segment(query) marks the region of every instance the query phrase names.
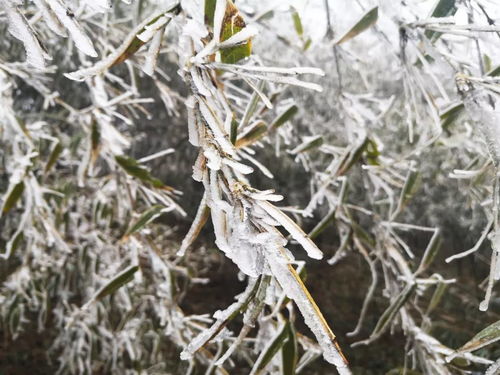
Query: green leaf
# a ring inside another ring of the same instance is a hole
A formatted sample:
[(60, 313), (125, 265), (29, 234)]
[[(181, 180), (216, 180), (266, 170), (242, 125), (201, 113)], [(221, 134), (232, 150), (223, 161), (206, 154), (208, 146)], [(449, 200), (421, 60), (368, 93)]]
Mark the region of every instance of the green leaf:
[(296, 375), (296, 368), (298, 360), (298, 349), (296, 333), (293, 324), (288, 323), (288, 335), (287, 339), (282, 348), (282, 375)]
[(216, 4), (217, 0), (205, 0), (205, 6), (204, 11), (205, 9), (204, 19), (206, 24), (212, 27), (214, 26), (214, 17)]
[(172, 188), (167, 186), (160, 180), (152, 176), (148, 170), (143, 167), (134, 159), (126, 156), (116, 155), (115, 158), (117, 162), (125, 171), (128, 174), (150, 184), (156, 188), (160, 188), (168, 190), (173, 190)]
[(310, 47), (312, 43), (312, 39), (310, 38), (309, 38), (304, 42), (303, 49), (305, 51), (307, 51)]
[(139, 270), (139, 266), (135, 265), (136, 266), (131, 266), (116, 276), (112, 279), (99, 290), (92, 299), (92, 301), (99, 300), (113, 293), (121, 287), (129, 282), (133, 279), (133, 275)]
[(266, 367), (279, 350), (282, 348), (288, 336), (289, 327), (290, 323), (288, 322), (282, 326), (282, 327), (279, 331), (270, 342), (265, 349), (261, 352), (252, 369), (250, 373), (252, 375), (260, 375), (264, 371)]
[(375, 24), (378, 19), (378, 7), (376, 6), (371, 9), (362, 16), (342, 37), (335, 42), (337, 45), (345, 42), (355, 37)]
[(238, 124), (238, 122), (233, 118), (231, 122), (230, 140), (233, 145), (235, 145), (237, 140)]
[(436, 18), (447, 17), (454, 14), (456, 11), (455, 0), (438, 0), (435, 5), (431, 13), (431, 17)]
[(22, 181), (18, 183), (10, 190), (10, 192), (5, 200), (3, 204), (2, 211), (5, 214), (9, 212), (15, 205), (22, 195), (24, 191), (25, 187), (25, 185), (23, 181)]
[[(231, 0), (227, 0), (226, 10), (223, 21), (220, 40), (225, 41), (243, 29), (246, 25), (238, 10), (234, 5)], [(220, 50), (221, 62), (229, 64), (233, 64), (246, 57), (250, 56), (252, 47), (250, 38), (246, 43), (232, 47), (226, 48)]]
[(101, 135), (98, 123), (95, 120), (92, 124), (91, 135), (91, 139), (92, 159), (94, 163), (96, 159), (97, 159), (99, 151), (101, 140)]
[(350, 151), (346, 158), (342, 161), (338, 174), (343, 175), (349, 171), (352, 166), (356, 164), (360, 159), (365, 154), (367, 163), (373, 165), (378, 165), (378, 159), (377, 159), (380, 154), (377, 147), (377, 144), (369, 138), (365, 138), (364, 141)]
[(63, 147), (61, 143), (57, 142), (54, 146), (48, 161), (45, 167), (44, 172), (47, 173), (54, 165), (58, 159), (60, 155), (63, 150)]
[(161, 205), (154, 205), (144, 212), (136, 222), (129, 228), (123, 238), (125, 238), (138, 231), (161, 215), (162, 211), (165, 207)]
[(395, 368), (387, 372), (385, 375), (422, 375), (422, 373), (418, 371), (407, 368), (402, 367), (398, 368)]
[(440, 114), (441, 124), (442, 129), (447, 129), (464, 111), (464, 107), (465, 109), (463, 102), (459, 102), (452, 105), (446, 109)]
[(428, 306), (425, 314), (428, 316), (438, 305), (440, 302), (448, 286), (448, 284), (442, 282), (438, 284), (437, 284), (436, 288), (432, 296)]
[(427, 269), (434, 259), (438, 252), (442, 243), (441, 238), (440, 230), (438, 228), (434, 233), (429, 242), (423, 256), (420, 264), (415, 274), (415, 275), (419, 274)]
[(236, 142), (236, 147), (239, 148), (252, 144), (264, 137), (267, 132), (268, 128), (266, 124), (262, 121), (258, 121), (244, 134)]
[(477, 334), (469, 341), (459, 349), (456, 351), (460, 353), (464, 353), (474, 351), (499, 340), (500, 340), (500, 320), (483, 329)]
[(136, 36), (146, 30), (147, 26), (151, 25), (157, 21), (161, 17), (166, 13), (170, 12), (175, 14), (180, 10), (180, 6), (175, 6), (170, 10), (153, 18), (152, 20), (148, 22), (146, 26), (140, 30), (132, 40), (123, 53), (119, 56), (111, 63), (110, 67), (117, 65), (123, 62), (136, 53), (145, 43)]
[(324, 231), (327, 227), (329, 223), (334, 221), (336, 212), (336, 209), (334, 208), (314, 227), (308, 235), (311, 239), (314, 239)]
[(307, 141), (303, 143), (291, 151), (291, 153), (295, 155), (301, 153), (307, 152), (317, 148), (321, 146), (322, 145), (324, 141), (322, 136), (318, 135), (311, 138)]
[(298, 113), (298, 107), (295, 105), (291, 105), (272, 122), (270, 126), (270, 130), (273, 130), (278, 128), (283, 125)]
[(491, 71), (492, 67), (492, 61), (488, 54), (483, 54), (483, 62), (485, 71), (487, 72)]
[(500, 75), (500, 65), (497, 65), (497, 66), (493, 68), (486, 73), (487, 76), (492, 76), (492, 77)]
[(298, 36), (302, 38), (303, 34), (303, 27), (299, 13), (294, 9), (292, 12), (292, 17), (294, 25), (294, 27), (296, 31)]
[(416, 283), (411, 283), (413, 284), (408, 284), (393, 302), (384, 312), (377, 323), (375, 328), (370, 337), (377, 337), (383, 333), (387, 327), (389, 323), (393, 320), (395, 316), (403, 306), (408, 300), (413, 293), (416, 288)]
[(401, 193), (399, 202), (398, 207), (403, 208), (406, 203), (410, 200), (417, 190), (420, 183), (420, 173), (417, 171), (409, 170)]
[[(455, 14), (458, 8), (455, 5), (455, 0), (438, 0), (435, 5), (431, 13), (430, 17), (439, 18), (451, 16)], [(437, 40), (442, 33), (431, 30), (426, 30), (425, 34), (428, 38), (434, 41)]]

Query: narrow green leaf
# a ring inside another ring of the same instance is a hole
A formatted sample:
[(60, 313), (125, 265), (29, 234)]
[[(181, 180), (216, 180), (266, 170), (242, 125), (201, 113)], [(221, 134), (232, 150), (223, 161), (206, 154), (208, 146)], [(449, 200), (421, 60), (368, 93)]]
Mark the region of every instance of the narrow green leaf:
[(101, 140), (101, 135), (98, 123), (95, 120), (92, 124), (91, 135), (91, 140), (92, 158), (95, 163), (96, 158), (97, 159), (99, 151)]
[[(246, 25), (240, 13), (231, 0), (227, 0), (227, 4), (222, 26), (221, 35), (221, 41), (225, 41), (243, 29)], [(232, 47), (226, 48), (220, 50), (221, 62), (229, 64), (233, 64), (246, 57), (250, 56), (252, 47), (250, 38), (246, 43)]]
[(459, 349), (458, 348), (457, 352), (462, 353), (471, 352), (479, 349), (496, 341), (500, 340), (500, 320), (483, 329), (477, 334), (469, 341)]
[(437, 254), (440, 248), (441, 244), (441, 236), (440, 231), (438, 228), (434, 233), (429, 242), (423, 256), (420, 265), (414, 275), (417, 275), (425, 271), (432, 262)]
[(204, 19), (206, 24), (212, 27), (213, 27), (214, 23), (214, 17), (216, 4), (217, 0), (205, 0), (205, 4), (204, 11), (205, 9)]
[(378, 8), (377, 6), (367, 11), (344, 35), (334, 44), (340, 44), (345, 42), (355, 37), (375, 24), (378, 19)]
[(252, 375), (260, 375), (265, 369), (271, 360), (276, 354), (283, 346), (288, 336), (289, 322), (286, 322), (279, 331), (266, 347), (260, 354), (253, 367), (250, 373)]
[(441, 123), (441, 127), (446, 130), (464, 111), (464, 106), (463, 102), (459, 102), (452, 105), (444, 110), (440, 115)]
[(417, 171), (409, 170), (406, 180), (401, 193), (399, 202), (399, 206), (402, 207), (410, 200), (415, 193), (418, 188), (420, 181), (420, 173)]
[(238, 123), (234, 118), (231, 123), (230, 139), (232, 144), (235, 145), (237, 140), (238, 127)]
[(59, 142), (57, 142), (53, 147), (53, 148), (48, 161), (45, 167), (44, 172), (46, 173), (54, 166), (60, 155), (63, 150), (63, 145)]
[(301, 37), (303, 36), (303, 27), (299, 13), (294, 9), (292, 12), (292, 17), (294, 25), (294, 27), (296, 31), (298, 36)]
[(497, 66), (489, 70), (486, 74), (488, 76), (493, 76), (491, 77), (499, 76), (500, 74), (500, 65), (497, 65)]
[(148, 170), (143, 167), (134, 159), (126, 156), (116, 155), (115, 158), (118, 164), (124, 169), (126, 173), (143, 181), (149, 183), (156, 188), (162, 188), (168, 190), (174, 190), (167, 186), (160, 180), (152, 176)]
[(321, 146), (324, 142), (323, 137), (320, 135), (313, 137), (307, 141), (303, 143), (291, 151), (291, 153), (295, 155), (301, 153), (307, 152), (317, 148)]
[(135, 265), (128, 268), (116, 276), (102, 287), (95, 295), (92, 299), (93, 301), (101, 299), (113, 293), (121, 287), (129, 282), (133, 279), (133, 275), (139, 270), (139, 266)]
[(422, 373), (418, 371), (408, 368), (400, 367), (401, 368), (396, 368), (392, 369), (385, 374), (386, 375), (422, 375)]
[(431, 17), (435, 18), (446, 17), (454, 14), (455, 10), (456, 12), (455, 0), (438, 0), (435, 5), (431, 13)]
[(326, 229), (329, 223), (334, 221), (336, 212), (336, 209), (334, 208), (314, 227), (308, 235), (311, 239), (314, 239)]
[(161, 215), (162, 211), (165, 207), (161, 205), (154, 205), (144, 212), (140, 217), (127, 231), (124, 237), (127, 237), (134, 233), (138, 231)]
[(426, 311), (426, 315), (428, 315), (437, 307), (441, 300), (448, 286), (448, 284), (444, 283), (441, 283), (437, 284), (436, 288), (432, 296)]
[(374, 247), (376, 245), (376, 241), (374, 237), (369, 233), (364, 230), (359, 224), (354, 221), (351, 221), (351, 226), (353, 230), (354, 235), (361, 241), (366, 245), (370, 247)]
[(312, 43), (312, 39), (310, 38), (309, 38), (304, 42), (303, 49), (305, 51), (307, 51), (310, 47)]
[(282, 375), (296, 375), (296, 368), (298, 360), (298, 349), (296, 333), (293, 324), (288, 323), (288, 337), (282, 348)]
[[(454, 15), (458, 8), (455, 5), (455, 0), (437, 0), (437, 1), (431, 13), (430, 17), (437, 18), (447, 17)], [(437, 40), (442, 33), (431, 30), (426, 30), (425, 34), (429, 39), (433, 40)]]
[(370, 337), (376, 337), (380, 335), (384, 332), (388, 325), (394, 318), (399, 311), (408, 300), (416, 288), (416, 284), (415, 283), (411, 284), (408, 284), (393, 302), (384, 312), (377, 323), (375, 328)]
[(252, 125), (250, 129), (239, 138), (236, 142), (236, 147), (239, 148), (247, 146), (252, 144), (264, 137), (267, 132), (268, 128), (266, 124), (262, 121), (259, 121)]
[(2, 211), (4, 214), (9, 212), (15, 205), (22, 195), (24, 191), (25, 185), (23, 181), (22, 181), (18, 183), (10, 190), (10, 192), (5, 200), (3, 204)]
[(491, 71), (492, 67), (492, 61), (488, 54), (483, 54), (483, 58), (484, 70), (487, 72)]
[(365, 138), (362, 143), (361, 143), (356, 147), (352, 149), (344, 160), (339, 168), (338, 174), (342, 176), (349, 171), (352, 167), (354, 165), (358, 162), (366, 151), (368, 146), (372, 142), (369, 138)]
[(272, 122), (270, 126), (270, 130), (273, 130), (278, 128), (283, 125), (297, 114), (298, 110), (298, 108), (296, 105), (292, 105), (289, 107), (283, 112)]
[[(145, 27), (140, 30), (132, 40), (123, 53), (119, 56), (111, 63), (110, 67), (117, 65), (123, 62), (129, 58), (137, 52), (145, 43), (140, 39), (136, 36), (146, 30), (147, 26), (154, 24), (158, 19), (165, 14), (161, 14), (149, 21)], [(165, 13), (171, 12), (175, 14), (179, 11), (181, 7), (177, 6)]]

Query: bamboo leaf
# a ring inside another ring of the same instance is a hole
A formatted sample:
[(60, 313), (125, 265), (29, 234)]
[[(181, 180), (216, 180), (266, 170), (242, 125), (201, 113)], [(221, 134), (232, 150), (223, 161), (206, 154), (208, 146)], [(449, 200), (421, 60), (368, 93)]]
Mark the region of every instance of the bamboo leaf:
[(288, 329), (288, 336), (282, 348), (282, 375), (295, 375), (298, 359), (298, 349), (296, 333), (293, 325), (289, 322), (287, 323)]
[(168, 190), (173, 190), (171, 187), (167, 186), (160, 180), (152, 176), (148, 170), (143, 167), (134, 159), (126, 156), (116, 155), (115, 158), (117, 162), (125, 171), (128, 174), (152, 185), (153, 187)]
[(418, 187), (420, 180), (420, 173), (417, 171), (409, 170), (406, 180), (401, 193), (398, 206), (401, 208), (410, 200), (415, 193)]
[(440, 248), (441, 244), (441, 239), (440, 230), (436, 229), (433, 235), (430, 240), (422, 258), (421, 262), (415, 274), (417, 275), (425, 271), (432, 262), (437, 254)]
[(165, 207), (161, 205), (154, 205), (144, 212), (140, 217), (127, 231), (123, 238), (125, 238), (138, 231), (151, 222), (161, 215)]
[(486, 73), (487, 76), (493, 76), (491, 77), (499, 76), (500, 74), (500, 65), (497, 65)]
[(462, 353), (471, 352), (479, 349), (496, 341), (500, 340), (500, 320), (483, 329), (477, 334), (469, 341), (459, 349), (458, 348), (457, 352)]
[(235, 146), (238, 148), (244, 147), (253, 144), (259, 140), (264, 137), (267, 132), (268, 128), (265, 122), (261, 121), (257, 121), (255, 124), (251, 125), (251, 128), (240, 137), (236, 142)]
[(53, 147), (53, 148), (48, 161), (43, 172), (46, 173), (54, 166), (60, 155), (63, 150), (63, 147), (60, 142), (57, 142)]
[(272, 122), (270, 126), (270, 130), (273, 130), (278, 128), (283, 125), (298, 113), (298, 107), (295, 105), (291, 105)]
[(441, 300), (448, 286), (448, 284), (444, 283), (441, 283), (437, 284), (436, 288), (432, 296), (426, 311), (426, 315), (428, 315), (437, 307)]
[(288, 322), (282, 326), (282, 327), (261, 353), (255, 363), (249, 375), (260, 375), (264, 371), (266, 367), (272, 359), (276, 354), (283, 346), (288, 337), (289, 326), (290, 322)]
[(139, 266), (135, 265), (136, 266), (131, 266), (126, 269), (122, 272), (117, 275), (102, 287), (94, 296), (91, 301), (99, 300), (113, 293), (133, 279), (133, 275), (139, 270)]
[(25, 187), (24, 181), (20, 181), (22, 182), (17, 183), (10, 191), (5, 199), (5, 200), (2, 207), (2, 213), (5, 214), (9, 212), (15, 205), (22, 195), (24, 191)]
[(296, 31), (298, 36), (302, 38), (303, 34), (303, 27), (299, 13), (294, 9), (292, 12), (292, 17), (294, 25), (295, 31)]
[[(430, 17), (437, 18), (447, 17), (454, 15), (458, 8), (455, 5), (455, 0), (438, 0), (435, 5), (431, 13)], [(437, 40), (442, 33), (431, 30), (426, 30), (425, 34), (429, 39), (433, 40)]]
[[(246, 24), (238, 10), (231, 0), (227, 0), (226, 9), (222, 25), (220, 40), (222, 43), (245, 28)], [(222, 63), (234, 64), (244, 58), (250, 56), (252, 47), (251, 39), (248, 39), (246, 43), (228, 48), (221, 49), (220, 54)], [(214, 12), (215, 10), (215, 4), (214, 6)]]
[(316, 337), (321, 348), (325, 359), (336, 366), (340, 373), (349, 373), (347, 368), (348, 364), (347, 360), (343, 354), (334, 334), (329, 326), (320, 310), (295, 269), (289, 262), (289, 260), (283, 248), (276, 254), (270, 254), (267, 258), (272, 272), (288, 297), (292, 299), (298, 307), (304, 318), (305, 323), (312, 331)]
[(320, 259), (323, 257), (323, 253), (321, 251), (307, 235), (297, 224), (278, 208), (274, 206), (270, 203), (266, 201), (258, 201), (258, 203), (274, 220), (278, 221), (303, 248), (307, 252), (308, 256), (314, 259)]
[(440, 115), (441, 123), (441, 128), (446, 129), (462, 114), (464, 110), (464, 106), (463, 102), (459, 102), (452, 105), (443, 111)]
[(216, 4), (217, 0), (205, 0), (205, 6), (204, 11), (205, 9), (204, 19), (206, 24), (212, 27), (214, 26), (214, 17)]
[(158, 12), (152, 15), (146, 19), (133, 30), (129, 33), (121, 45), (114, 51), (91, 67), (81, 69), (77, 71), (65, 74), (66, 77), (73, 80), (81, 81), (87, 78), (98, 74), (126, 60), (138, 51), (140, 47), (151, 40), (155, 33), (153, 32), (148, 32), (148, 27), (156, 29), (160, 29), (167, 25), (171, 19), (170, 14), (177, 14), (180, 10), (180, 5), (177, 4), (169, 9)]
[(291, 151), (291, 154), (295, 154), (294, 155), (310, 151), (319, 147), (323, 144), (324, 141), (322, 136), (321, 135), (317, 135), (317, 136), (312, 137), (301, 144)]
[(378, 7), (376, 6), (365, 13), (342, 37), (335, 42), (337, 45), (345, 42), (355, 37), (375, 24), (378, 18)]
[(408, 300), (413, 293), (416, 288), (416, 283), (412, 283), (407, 285), (393, 302), (384, 312), (377, 323), (375, 328), (370, 337), (375, 338), (379, 336), (384, 332), (388, 325), (394, 318), (399, 311)]

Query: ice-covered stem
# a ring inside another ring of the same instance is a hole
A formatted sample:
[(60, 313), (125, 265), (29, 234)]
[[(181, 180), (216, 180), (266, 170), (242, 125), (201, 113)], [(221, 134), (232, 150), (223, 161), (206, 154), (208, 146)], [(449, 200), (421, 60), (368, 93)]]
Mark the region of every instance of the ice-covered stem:
[(493, 227), (492, 232), (489, 236), (492, 246), (492, 252), (490, 266), (490, 272), (486, 289), (485, 297), (478, 308), (483, 312), (488, 309), (494, 283), (500, 279), (500, 229), (498, 220), (499, 208), (499, 190), (498, 175), (500, 164), (500, 112), (498, 109), (497, 95), (488, 91), (484, 88), (480, 87), (474, 87), (471, 81), (465, 75), (458, 75), (456, 79), (457, 87), (459, 92), (463, 98), (465, 108), (470, 118), (478, 127), (482, 134), (495, 170), (493, 186)]
[[(190, 19), (184, 27), (181, 46), (184, 61), (183, 76), (190, 90), (190, 96), (187, 101), (189, 137), (189, 142), (200, 149), (194, 168), (193, 178), (203, 183), (205, 190), (206, 204), (209, 208), (214, 229), (218, 248), (237, 264), (241, 271), (252, 278), (262, 275), (271, 275), (276, 278), (283, 290), (298, 306), (307, 324), (316, 337), (323, 351), (324, 358), (336, 366), (341, 374), (351, 373), (334, 335), (317, 306), (292, 266), (293, 257), (285, 248), (287, 240), (275, 227), (281, 225), (307, 252), (310, 257), (321, 259), (322, 253), (300, 228), (283, 212), (268, 202), (283, 199), (271, 191), (258, 191), (250, 186), (244, 176), (253, 172), (252, 168), (242, 163), (238, 150), (231, 141), (229, 136), (234, 118), (232, 107), (226, 97), (214, 67), (206, 63), (211, 58), (206, 51), (211, 42), (206, 40), (208, 33), (204, 26)], [(264, 73), (280, 74), (280, 70), (272, 68)], [(255, 79), (262, 78), (260, 74), (254, 74)], [(210, 47), (210, 54), (214, 54), (214, 48)], [(238, 71), (234, 68), (233, 72), (238, 76)], [(282, 84), (288, 80), (278, 80)], [(301, 74), (299, 70), (293, 74)]]

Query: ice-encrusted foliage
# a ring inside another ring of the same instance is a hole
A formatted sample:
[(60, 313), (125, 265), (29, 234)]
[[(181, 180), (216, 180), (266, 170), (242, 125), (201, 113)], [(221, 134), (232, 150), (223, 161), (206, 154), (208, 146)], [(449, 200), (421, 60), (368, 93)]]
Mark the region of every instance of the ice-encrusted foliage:
[[(494, 319), (495, 283), (500, 277), (500, 228), (498, 222), (499, 104), (499, 28), (495, 25), (500, 9), (492, 0), (445, 0), (410, 2), (293, 1), (266, 5), (259, 1), (203, 0), (162, 1), (0, 0), (0, 331), (10, 343), (34, 330), (50, 333), (46, 355), (60, 373), (231, 373), (243, 365), (249, 374), (298, 374), (320, 355), (330, 364), (329, 373), (351, 374), (348, 361), (327, 321), (303, 283), (305, 263), (292, 250), (301, 247), (309, 258), (322, 259), (323, 253), (313, 241), (325, 238), (337, 249), (328, 261), (333, 275), (349, 256), (363, 258), (373, 280), (360, 307), (358, 323), (341, 341), (354, 340), (351, 351), (364, 344), (382, 352), (376, 341), (389, 332), (402, 331), (406, 338), (405, 355), (396, 374), (412, 369), (428, 374), (468, 373), (478, 369), (494, 374), (499, 366), (490, 352), (471, 353), (500, 339), (498, 323), (486, 328), (457, 350), (446, 346), (435, 332), (435, 311), (446, 294), (456, 294), (455, 279), (447, 278), (441, 250), (450, 262), (476, 253), (489, 238), (491, 251), (490, 272), (478, 313)], [(202, 231), (208, 221), (217, 248), (238, 267), (246, 288), (231, 305), (208, 316), (183, 311), (192, 286), (209, 281), (196, 277), (195, 264)], [(440, 248), (446, 242), (441, 216), (463, 215), (456, 200), (464, 200), (479, 217), (473, 227), (484, 226), (471, 250)], [(170, 223), (183, 221), (192, 210), (177, 176), (159, 176), (153, 165), (163, 164), (190, 146), (196, 155), (192, 169), (179, 159), (176, 172), (188, 171), (204, 193), (185, 233)], [(135, 159), (131, 150), (144, 138), (140, 126), (166, 115), (170, 124), (162, 136), (178, 147), (153, 150)], [(284, 165), (292, 160), (308, 180), (296, 182), (262, 160), (271, 158)], [(375, 297), (383, 301), (385, 312), (368, 320)], [(309, 328), (313, 341), (294, 327), (299, 318)], [(460, 181), (463, 198), (447, 187)], [(447, 197), (436, 204), (432, 199), (441, 188)], [(297, 206), (279, 206), (286, 196)], [(424, 247), (411, 240), (412, 235), (426, 241)]]

